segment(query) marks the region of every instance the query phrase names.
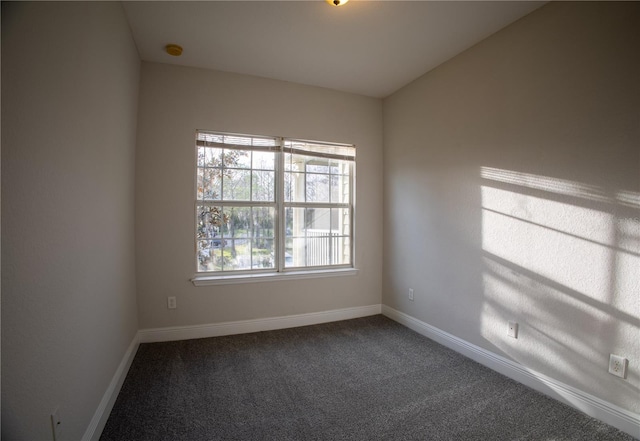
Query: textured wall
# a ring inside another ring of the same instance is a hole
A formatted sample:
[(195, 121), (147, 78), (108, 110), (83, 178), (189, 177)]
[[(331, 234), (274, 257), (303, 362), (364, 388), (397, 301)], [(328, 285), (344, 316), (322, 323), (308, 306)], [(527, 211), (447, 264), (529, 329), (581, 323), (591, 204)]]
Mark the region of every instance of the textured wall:
[[(203, 324), (289, 315), (376, 304), (381, 302), (382, 228), (382, 104), (380, 100), (313, 87), (247, 76), (144, 62), (142, 66), (138, 142), (136, 161), (136, 254), (140, 327), (147, 328)], [(201, 287), (194, 287), (189, 280), (195, 273), (194, 235), (195, 227), (195, 151), (194, 138), (196, 128), (237, 133), (260, 134), (357, 144), (355, 259), (359, 274), (344, 277)], [(177, 310), (167, 310), (166, 296), (177, 296)]]
[[(640, 361), (640, 179), (640, 3), (577, 2), (553, 3), (536, 11), (413, 82), (384, 101), (385, 226), (384, 303), (457, 336), (629, 410), (640, 412)], [(630, 358), (627, 381), (607, 374), (609, 352)], [(518, 340), (505, 336), (509, 319), (521, 323)], [(408, 301), (408, 288), (415, 288), (415, 302)]]
[(134, 171), (139, 59), (120, 3), (14, 3), (2, 4), (2, 440), (52, 440), (49, 416), (58, 406), (62, 423), (61, 440), (81, 439), (113, 375), (137, 330), (135, 286), (134, 213)]

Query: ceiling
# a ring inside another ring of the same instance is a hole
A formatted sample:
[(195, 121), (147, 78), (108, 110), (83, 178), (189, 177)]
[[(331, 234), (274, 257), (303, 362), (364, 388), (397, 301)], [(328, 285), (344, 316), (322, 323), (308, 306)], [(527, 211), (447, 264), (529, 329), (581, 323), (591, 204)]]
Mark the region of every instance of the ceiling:
[[(197, 67), (264, 77), (323, 87), (375, 97), (385, 97), (437, 66), (542, 5), (544, 2), (522, 1), (352, 1), (337, 8), (321, 0), (293, 1), (237, 1), (159, 1), (124, 2), (124, 6), (141, 59), (147, 61)], [(181, 57), (172, 57), (163, 50), (167, 43), (177, 43), (185, 49)]]

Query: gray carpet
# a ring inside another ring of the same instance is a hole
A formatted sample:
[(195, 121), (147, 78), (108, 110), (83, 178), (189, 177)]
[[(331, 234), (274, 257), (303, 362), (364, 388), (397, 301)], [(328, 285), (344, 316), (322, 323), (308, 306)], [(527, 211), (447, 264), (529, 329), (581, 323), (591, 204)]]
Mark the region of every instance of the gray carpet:
[(233, 336), (141, 345), (100, 439), (104, 441), (165, 440), (472, 440), (633, 440), (630, 436), (494, 372), (382, 316), (290, 329)]

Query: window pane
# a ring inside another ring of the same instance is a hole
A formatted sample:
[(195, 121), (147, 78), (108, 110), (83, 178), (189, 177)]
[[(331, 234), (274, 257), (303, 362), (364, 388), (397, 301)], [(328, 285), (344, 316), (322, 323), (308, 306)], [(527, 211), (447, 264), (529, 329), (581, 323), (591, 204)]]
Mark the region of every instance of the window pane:
[(286, 237), (305, 237), (305, 208), (299, 208), (287, 207), (285, 210), (285, 233)]
[(329, 202), (330, 194), (329, 179), (329, 175), (319, 174), (306, 174), (306, 202)]
[(220, 241), (198, 241), (198, 265), (199, 271), (218, 271), (222, 270), (222, 249)]
[(305, 248), (306, 240), (303, 236), (302, 238), (292, 238), (286, 240), (285, 251), (285, 267), (288, 268), (298, 267), (302, 267), (306, 266), (306, 257)]
[(251, 152), (243, 150), (233, 150), (225, 149), (223, 154), (224, 166), (226, 168), (234, 168), (251, 169)]
[(251, 268), (251, 240), (247, 239), (229, 239), (223, 251), (225, 258), (225, 270), (246, 270)]
[(285, 153), (284, 156), (285, 170), (292, 172), (304, 172), (306, 160), (309, 159), (304, 156), (291, 154), (289, 153)]
[(331, 209), (327, 208), (307, 208), (305, 214), (305, 222), (307, 230), (307, 236), (310, 232), (317, 233), (321, 232), (324, 233), (329, 233), (331, 226)]
[(305, 202), (305, 173), (285, 173), (285, 200), (288, 202)]
[(204, 196), (204, 182), (203, 180), (204, 170), (200, 168), (197, 169), (196, 178), (196, 199), (198, 200), (202, 200)]
[(275, 173), (272, 171), (254, 171), (252, 178), (252, 200), (257, 201), (275, 201)]
[(331, 211), (331, 215), (332, 257), (331, 255), (332, 264), (346, 264), (350, 263), (351, 250), (350, 231), (350, 210), (347, 208), (333, 208)]
[(331, 230), (332, 234), (341, 235), (350, 235), (350, 210), (347, 208), (332, 208), (331, 211)]
[(349, 238), (339, 238), (333, 237), (328, 233), (312, 233), (305, 237), (295, 237), (286, 239), (285, 254), (285, 267), (289, 268), (298, 267), (326, 266), (336, 264), (349, 263), (349, 251), (347, 246), (345, 254), (342, 244)]
[(198, 218), (198, 238), (207, 240), (198, 240), (198, 265), (199, 271), (221, 271), (244, 270), (259, 268), (275, 268), (275, 209), (271, 207), (221, 207), (199, 206), (197, 214)]
[(252, 264), (253, 268), (275, 268), (275, 258), (274, 239), (269, 239), (261, 238), (254, 241), (252, 252)]
[(197, 249), (198, 271), (206, 271), (210, 270), (209, 267), (212, 259), (211, 252), (208, 245), (208, 241), (200, 240), (197, 243)]
[(287, 202), (292, 202), (292, 181), (293, 177), (292, 177), (291, 173), (285, 172), (284, 175), (284, 200)]
[(285, 154), (285, 200), (289, 202), (320, 202), (349, 203), (350, 182), (349, 175), (351, 166), (349, 162), (301, 155)]
[(197, 158), (197, 167), (203, 167), (205, 162), (205, 147), (197, 147), (197, 152), (196, 150)]
[(224, 212), (229, 220), (228, 227), (224, 232), (224, 237), (237, 238), (246, 238), (251, 236), (251, 207), (225, 207)]
[(321, 266), (331, 264), (330, 255), (331, 257), (331, 243), (330, 239), (331, 235), (331, 209), (327, 208), (307, 208), (305, 212), (306, 218), (306, 235), (307, 239), (306, 248), (306, 258), (308, 266)]
[(349, 163), (345, 161), (331, 160), (329, 161), (330, 173), (333, 174), (342, 174), (341, 168), (342, 169), (341, 163), (342, 164), (346, 164), (348, 165)]
[(335, 243), (334, 248), (335, 252), (335, 256), (333, 264), (341, 265), (345, 265), (351, 263), (351, 242), (350, 237), (339, 237), (334, 239)]
[(306, 244), (306, 261), (307, 266), (322, 266), (330, 264), (330, 247), (331, 245), (329, 233), (311, 233), (307, 239)]
[(205, 200), (220, 200), (222, 195), (221, 189), (222, 177), (220, 169), (210, 168), (205, 168), (197, 170), (201, 176), (201, 182), (199, 182), (198, 193), (202, 196), (198, 199)]
[(250, 184), (251, 172), (248, 170), (225, 170), (223, 178), (222, 188), (223, 194), (223, 200), (230, 201), (237, 200), (248, 201), (250, 198)]
[(331, 175), (331, 203), (348, 203), (349, 201), (350, 188), (349, 177), (340, 175)]
[(293, 257), (293, 239), (287, 239), (285, 242), (285, 255), (284, 262), (285, 268), (289, 268), (294, 266)]
[(331, 208), (315, 208), (287, 207), (285, 211), (285, 233), (287, 237), (304, 237), (321, 233), (328, 234), (331, 229)]
[(285, 209), (285, 268), (302, 267), (306, 265), (305, 244), (305, 209), (289, 207)]
[(221, 237), (223, 228), (229, 219), (222, 211), (222, 207), (208, 206), (199, 206), (196, 208), (197, 224), (197, 239), (212, 239), (217, 237)]
[(219, 148), (199, 147), (198, 150), (199, 154), (198, 156), (200, 161), (199, 165), (206, 167), (222, 167), (222, 154), (223, 150)]
[(275, 210), (271, 207), (253, 207), (252, 211), (253, 215), (253, 236), (255, 239), (266, 238), (275, 238)]
[(257, 151), (253, 152), (252, 165), (253, 170), (274, 170), (275, 158), (275, 153), (271, 152), (264, 152)]
[(349, 208), (314, 208), (288, 207), (285, 212), (286, 231), (285, 264), (286, 268), (337, 265), (350, 264), (350, 237)]

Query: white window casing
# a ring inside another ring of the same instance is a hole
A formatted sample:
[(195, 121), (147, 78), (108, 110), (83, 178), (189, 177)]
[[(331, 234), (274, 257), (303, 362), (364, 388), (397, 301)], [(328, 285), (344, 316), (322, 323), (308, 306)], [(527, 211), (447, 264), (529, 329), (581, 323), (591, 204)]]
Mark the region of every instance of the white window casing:
[(325, 277), (330, 274), (341, 275), (353, 274), (355, 149), (353, 145), (300, 140), (286, 138), (232, 134), (197, 130), (196, 135), (195, 247), (196, 275), (192, 281), (197, 285), (283, 279), (288, 276), (299, 277)]

